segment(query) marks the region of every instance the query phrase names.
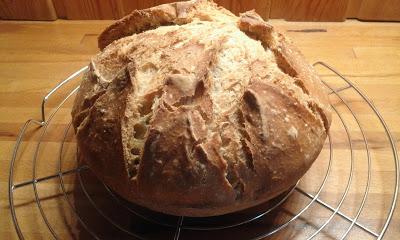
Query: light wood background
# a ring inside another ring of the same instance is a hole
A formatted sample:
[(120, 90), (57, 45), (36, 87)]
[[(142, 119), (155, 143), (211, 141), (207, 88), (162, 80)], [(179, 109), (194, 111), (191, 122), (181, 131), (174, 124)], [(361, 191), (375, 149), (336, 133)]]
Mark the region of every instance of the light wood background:
[[(58, 20), (53, 22), (0, 21), (0, 239), (17, 239), (9, 211), (7, 187), (11, 155), (18, 132), (28, 118), (40, 119), (40, 104), (44, 95), (60, 81), (87, 64), (91, 56), (97, 52), (96, 37), (112, 21), (70, 21)], [(399, 149), (400, 137), (400, 23), (368, 23), (351, 20), (341, 23), (289, 22), (271, 19), (272, 24), (289, 36), (304, 54), (309, 62), (323, 60), (334, 66), (358, 85), (373, 101), (389, 125)], [(370, 145), (372, 159), (371, 186), (366, 204), (359, 221), (376, 231), (382, 227), (392, 196), (394, 177), (394, 167), (391, 149), (375, 116), (350, 88), (342, 93), (361, 121)], [(39, 197), (51, 224), (61, 239), (87, 239), (70, 208), (63, 199), (58, 178), (38, 183)], [(346, 136), (338, 118), (334, 117), (331, 132), (335, 149), (332, 170), (320, 198), (333, 206), (337, 204), (344, 190), (350, 169), (349, 148)], [(340, 210), (353, 217), (365, 190), (367, 164), (362, 138), (354, 121), (337, 98), (331, 96), (331, 101), (343, 115), (351, 133), (355, 159), (353, 180), (347, 197)], [(57, 157), (64, 129), (70, 121), (72, 99), (60, 109), (44, 137), (38, 156), (38, 178), (57, 173)], [(15, 190), (15, 203), (22, 230), (27, 239), (48, 239), (52, 238), (41, 217), (34, 199), (32, 184)], [(275, 235), (275, 239), (302, 239), (317, 228), (332, 213), (314, 203), (312, 208), (284, 232)], [(32, 179), (32, 157), (41, 132), (37, 127), (31, 126), (27, 132), (16, 163), (15, 183)], [(64, 178), (69, 196), (74, 205), (94, 230), (99, 231), (113, 229), (84, 201), (80, 204), (81, 195), (77, 189), (75, 174)], [(301, 187), (314, 194), (326, 167), (327, 151), (326, 145), (322, 154), (301, 183)], [(348, 226), (348, 222), (336, 216), (320, 235), (320, 239), (336, 239)], [(239, 231), (229, 230), (218, 239), (245, 239), (240, 237), (272, 225), (262, 222), (257, 223)], [(67, 142), (62, 169), (67, 170), (75, 167), (75, 147), (72, 134)], [(307, 198), (296, 192), (280, 213), (290, 215), (296, 212), (296, 208), (307, 202)], [(397, 208), (385, 239), (395, 240), (400, 239), (400, 212)], [(59, 90), (51, 99), (46, 109), (51, 111), (73, 86), (68, 85)], [(331, 73), (317, 67), (324, 80), (338, 87), (344, 84)], [(348, 239), (374, 239), (355, 226)], [(156, 235), (164, 232), (154, 232), (154, 228), (139, 225), (140, 230), (157, 239)], [(207, 235), (195, 234), (192, 239), (209, 239)], [(123, 239), (112, 233), (106, 233), (108, 238)], [(116, 216), (120, 220), (126, 218), (126, 212)], [(115, 202), (101, 208), (111, 210)], [(106, 198), (100, 198), (97, 202), (103, 205)], [(91, 191), (92, 196), (99, 196), (96, 191)], [(115, 216), (116, 212), (112, 212), (110, 216)], [(78, 78), (73, 85), (78, 84)]]
[[(236, 13), (243, 12), (254, 8), (264, 19), (284, 19), (292, 21), (342, 21), (348, 18), (357, 18), (361, 20), (367, 20), (400, 21), (400, 0), (214, 0), (219, 4), (227, 8)], [(7, 19), (43, 20), (68, 19), (74, 20), (79, 19), (118, 19), (126, 15), (135, 9), (141, 9), (165, 3), (177, 1), (178, 0), (0, 0), (0, 18)]]

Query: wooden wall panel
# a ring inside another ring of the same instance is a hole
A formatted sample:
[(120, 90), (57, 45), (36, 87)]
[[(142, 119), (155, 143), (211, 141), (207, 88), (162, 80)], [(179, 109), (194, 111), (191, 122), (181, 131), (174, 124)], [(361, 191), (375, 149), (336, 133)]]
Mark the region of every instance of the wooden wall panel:
[(363, 0), (349, 0), (346, 13), (346, 18), (357, 18), (360, 7)]
[(67, 16), (64, 0), (53, 0), (53, 2), (57, 15), (58, 18), (65, 19), (67, 18)]
[(382, 20), (389, 21), (393, 20), (400, 21), (400, 0), (363, 0), (358, 13), (358, 18), (364, 20)]
[(66, 14), (66, 19), (116, 19), (120, 18), (123, 14), (121, 7), (121, 0), (63, 0), (65, 8)]
[(138, 9), (143, 9), (155, 6), (162, 4), (174, 2), (178, 1), (180, 0), (133, 0), (135, 1), (129, 0), (119, 0), (122, 9), (123, 15), (124, 16), (132, 12), (133, 10)]
[[(273, 0), (213, 0), (218, 4), (230, 10), (236, 14), (247, 11), (253, 9), (261, 16), (265, 19), (268, 19), (270, 10), (271, 2)], [(137, 1), (127, 0), (121, 0), (122, 7), (125, 15), (129, 13), (135, 9), (142, 9), (166, 3), (175, 2), (180, 0), (141, 0)]]
[(0, 0), (0, 18), (2, 19), (35, 20), (53, 20), (57, 19), (57, 16), (52, 0)]
[(291, 21), (344, 21), (345, 19), (348, 0), (282, 0), (286, 2), (286, 8), (285, 12), (286, 14), (285, 19)]
[(247, 0), (243, 1), (235, 0), (215, 0), (215, 2), (231, 11), (236, 14), (250, 10), (255, 9), (255, 10), (259, 15), (265, 19), (269, 18), (270, 9), (271, 5), (271, 0)]
[[(54, 0), (58, 12), (59, 7), (61, 13), (65, 12), (65, 19), (118, 19), (130, 13), (135, 9), (142, 9), (166, 3), (174, 2), (177, 0), (100, 0)], [(216, 0), (217, 3), (227, 8), (236, 13), (242, 12), (253, 9), (265, 19), (267, 19), (269, 15), (271, 0), (248, 0), (244, 1), (232, 0)]]
[(286, 15), (288, 5), (286, 0), (271, 0), (271, 5), (269, 17), (272, 19), (284, 19)]
[[(382, 20), (389, 21), (391, 20), (400, 21), (400, 0), (213, 0), (236, 14), (253, 9), (265, 19), (272, 18), (279, 18), (291, 21), (342, 21), (348, 18), (357, 18), (363, 20)], [(58, 18), (67, 19), (118, 19), (130, 13), (135, 9), (140, 9), (147, 8), (161, 4), (173, 2), (178, 0), (0, 0), (0, 19), (43, 20), (54, 20)]]

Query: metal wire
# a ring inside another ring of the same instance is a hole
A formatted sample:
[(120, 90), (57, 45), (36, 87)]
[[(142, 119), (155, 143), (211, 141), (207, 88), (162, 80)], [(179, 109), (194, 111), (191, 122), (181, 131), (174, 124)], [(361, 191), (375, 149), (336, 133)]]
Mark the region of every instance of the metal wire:
[[(42, 121), (40, 122), (44, 123), (46, 122), (45, 111), (45, 105), (50, 97), (59, 89), (64, 85), (78, 76), (82, 73), (88, 70), (89, 66), (85, 66), (67, 78), (56, 85), (56, 87), (51, 90), (43, 99), (41, 105), (41, 109)], [(58, 109), (54, 110), (57, 111)], [(76, 88), (75, 92), (77, 90)], [(79, 89), (79, 86), (78, 87)]]
[[(311, 239), (316, 236), (330, 223), (334, 216), (339, 216), (351, 223), (340, 239), (345, 239), (355, 225), (377, 239), (382, 239), (390, 223), (397, 202), (399, 183), (399, 166), (396, 146), (387, 125), (374, 105), (356, 86), (337, 71), (323, 62), (316, 62), (313, 66), (322, 66), (333, 72), (345, 82), (346, 86), (335, 89), (323, 82), (340, 101), (349, 110), (357, 124), (362, 136), (367, 157), (367, 181), (362, 199), (356, 214), (353, 218), (342, 213), (340, 209), (348, 193), (353, 176), (353, 153), (352, 140), (347, 126), (339, 111), (332, 106), (344, 129), (349, 143), (350, 153), (350, 166), (348, 180), (344, 191), (336, 207), (332, 207), (319, 198), (320, 194), (324, 187), (329, 175), (333, 158), (333, 145), (330, 134), (328, 135), (329, 145), (329, 159), (325, 175), (315, 195), (309, 193), (300, 188), (297, 184), (272, 206), (254, 215), (233, 223), (218, 222), (211, 226), (195, 225), (185, 225), (185, 217), (178, 217), (175, 223), (171, 224), (140, 213), (119, 198), (105, 185), (105, 189), (115, 201), (124, 209), (147, 222), (174, 229), (173, 240), (180, 239), (182, 230), (207, 231), (211, 234), (215, 231), (230, 228), (234, 228), (251, 223), (266, 216), (288, 199), (295, 190), (310, 199), (310, 202), (292, 217), (273, 229), (249, 238), (254, 239), (262, 239), (284, 229), (291, 224), (308, 209), (314, 202), (333, 212), (325, 222), (316, 229), (307, 239)], [(133, 237), (140, 239), (146, 239), (142, 235), (127, 229), (111, 218), (101, 210), (86, 188), (80, 173), (89, 167), (82, 166), (66, 171), (62, 171), (62, 155), (65, 141), (71, 126), (70, 123), (65, 130), (60, 146), (58, 162), (58, 173), (40, 178), (36, 178), (38, 154), (42, 140), (52, 119), (64, 103), (77, 92), (79, 86), (72, 90), (50, 114), (46, 119), (45, 105), (49, 98), (67, 83), (81, 75), (89, 68), (85, 66), (61, 82), (44, 97), (41, 106), (41, 120), (28, 120), (21, 129), (16, 141), (10, 165), (9, 182), (9, 202), (12, 219), (19, 239), (24, 239), (15, 209), (14, 198), (14, 191), (20, 188), (32, 185), (36, 204), (43, 220), (53, 237), (57, 240), (57, 233), (50, 223), (42, 206), (37, 187), (39, 182), (59, 177), (60, 188), (63, 193), (63, 198), (84, 229), (95, 239), (102, 239), (89, 226), (83, 219), (80, 214), (73, 206), (66, 191), (63, 176), (70, 174), (77, 174), (83, 192), (89, 202), (103, 218), (117, 229)], [(357, 116), (347, 101), (340, 93), (349, 89), (353, 89), (358, 93), (373, 111), (378, 118), (385, 132), (392, 150), (393, 155), (395, 179), (391, 205), (388, 211), (384, 225), (378, 233), (363, 225), (358, 220), (367, 199), (371, 178), (371, 160), (368, 142), (361, 124)], [(32, 179), (14, 184), (15, 164), (18, 158), (18, 152), (26, 131), (33, 124), (39, 126), (42, 131), (32, 159)]]
[(318, 189), (316, 194), (310, 202), (301, 210), (289, 220), (283, 224), (274, 229), (269, 232), (262, 234), (257, 237), (253, 238), (255, 240), (259, 240), (265, 238), (274, 234), (282, 230), (283, 229), (303, 214), (304, 212), (308, 210), (310, 206), (314, 203), (322, 191), (324, 187), (330, 173), (331, 169), (333, 153), (332, 148), (332, 144), (331, 135), (328, 133), (329, 144), (330, 148), (330, 155), (327, 170), (324, 177), (322, 182)]
[(78, 174), (78, 178), (84, 194), (89, 201), (91, 205), (95, 208), (100, 215), (115, 227), (125, 233), (129, 235), (137, 238), (143, 240), (145, 240), (146, 239), (137, 234), (132, 232), (125, 228), (119, 225), (119, 224), (109, 217), (101, 210), (90, 196), (90, 195), (87, 191), (85, 186), (82, 180), (81, 174), (79, 172)]
[(353, 177), (354, 161), (354, 157), (352, 143), (350, 135), (348, 128), (344, 122), (343, 118), (334, 106), (332, 106), (333, 109), (339, 117), (344, 128), (348, 139), (350, 150), (351, 158), (349, 175), (344, 193), (343, 193), (338, 205), (331, 215), (324, 224), (307, 239), (311, 239), (315, 237), (325, 226), (329, 224), (329, 223), (333, 218), (339, 210), (345, 199), (349, 190), (351, 182)]
[(180, 216), (176, 227), (176, 231), (174, 236), (174, 240), (178, 240), (179, 239), (182, 227), (184, 218), (182, 215), (181, 218)]
[(386, 123), (381, 115), (370, 99), (356, 86), (352, 82), (346, 78), (336, 70), (327, 64), (321, 61), (319, 61), (313, 64), (314, 66), (319, 65), (323, 66), (330, 70), (338, 76), (343, 80), (357, 92), (365, 101), (374, 112), (383, 126), (386, 134), (389, 140), (389, 141), (393, 155), (395, 167), (395, 177), (394, 192), (392, 196), (391, 206), (386, 219), (385, 223), (381, 232), (377, 239), (379, 240), (382, 239), (392, 218), (397, 201), (399, 188), (399, 179), (400, 177), (399, 162), (396, 145), (394, 141), (391, 133)]
[[(370, 185), (371, 173), (371, 159), (368, 142), (363, 129), (359, 120), (357, 116), (353, 110), (351, 108), (346, 100), (338, 94), (338, 92), (327, 84), (325, 83), (326, 86), (343, 102), (346, 107), (351, 113), (357, 124), (361, 132), (362, 136), (364, 142), (367, 155), (367, 163), (368, 169), (367, 182), (363, 196), (363, 198), (360, 206), (351, 224), (347, 230), (343, 235), (341, 239), (344, 239), (348, 234), (357, 220), (365, 204), (369, 190)], [(335, 111), (340, 118), (341, 118), (339, 112), (334, 108)], [(346, 132), (348, 132), (347, 125), (342, 125), (346, 128)], [(352, 159), (351, 164), (353, 164), (353, 150), (352, 153)], [(339, 74), (340, 78), (344, 78), (344, 77)], [(339, 206), (336, 212), (335, 213), (339, 210), (340, 206)], [(346, 194), (348, 190), (349, 189), (346, 189)], [(350, 142), (350, 147), (351, 145), (351, 140)], [(347, 87), (344, 89), (347, 89), (348, 85)], [(343, 119), (341, 119), (343, 123)]]
[[(288, 198), (294, 191), (297, 187), (298, 183), (290, 189), (278, 202), (262, 212), (261, 212), (254, 216), (250, 216), (246, 219), (233, 223), (228, 224), (222, 223), (222, 224), (210, 227), (196, 226), (186, 226), (181, 223), (181, 228), (187, 230), (209, 231), (212, 230), (221, 230), (229, 228), (236, 227), (249, 223), (258, 219), (266, 215), (272, 211), (285, 202)], [(139, 213), (129, 206), (121, 201), (105, 184), (104, 186), (108, 192), (113, 198), (113, 199), (123, 207), (132, 213), (138, 216), (151, 223), (157, 224), (163, 226), (175, 228), (176, 224), (175, 225), (166, 223), (165, 222), (161, 222)]]
[[(68, 197), (68, 195), (65, 189), (64, 181), (63, 181), (62, 166), (62, 155), (65, 141), (69, 130), (72, 124), (70, 123), (65, 130), (63, 138), (61, 144), (59, 152), (58, 170), (60, 174), (58, 174), (60, 182), (60, 186), (65, 200), (69, 206), (73, 211), (78, 220), (89, 234), (95, 239), (100, 239), (95, 232), (91, 230), (83, 220), (79, 213), (78, 212), (73, 206), (71, 202)], [(81, 170), (82, 168), (78, 169)]]
[(18, 219), (17, 219), (14, 206), (13, 191), (15, 188), (15, 186), (13, 182), (14, 180), (14, 171), (13, 171), (15, 163), (15, 160), (17, 156), (19, 148), (23, 138), (25, 132), (28, 127), (32, 122), (41, 125), (41, 122), (35, 121), (37, 120), (30, 119), (25, 123), (21, 129), (16, 141), (16, 144), (13, 151), (12, 160), (10, 165), (9, 184), (8, 188), (9, 198), (10, 212), (11, 210), (12, 219), (19, 239), (24, 239), (22, 232), (19, 225)]

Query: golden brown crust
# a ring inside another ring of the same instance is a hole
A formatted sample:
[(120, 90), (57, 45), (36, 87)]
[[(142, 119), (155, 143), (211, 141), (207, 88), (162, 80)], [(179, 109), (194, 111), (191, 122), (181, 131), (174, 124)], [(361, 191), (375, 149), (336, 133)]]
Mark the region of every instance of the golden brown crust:
[(198, 18), (204, 20), (209, 20), (210, 15), (204, 14), (209, 9), (213, 10), (218, 9), (225, 14), (233, 16), (235, 15), (224, 9), (219, 9), (213, 1), (203, 0), (193, 0), (191, 1), (176, 2), (157, 6), (147, 9), (139, 10), (135, 10), (130, 14), (106, 28), (100, 35), (98, 39), (98, 46), (101, 50), (103, 49), (112, 42), (123, 37), (142, 32), (159, 27), (160, 26), (167, 25), (184, 24), (190, 22), (195, 18)]
[(253, 10), (240, 15), (241, 16), (238, 24), (240, 29), (258, 40), (262, 41), (264, 45), (273, 51), (277, 61), (278, 66), (283, 72), (296, 79), (295, 84), (299, 86), (307, 95), (311, 97), (313, 102), (312, 104), (318, 114), (320, 114), (326, 128), (327, 130), (329, 128), (331, 121), (331, 111), (328, 97), (320, 80), (313, 68), (305, 61), (303, 56), (300, 52), (286, 37), (272, 28), (274, 27), (263, 21)]
[[(84, 113), (84, 116), (76, 115), (73, 120), (73, 124), (76, 129), (78, 145), (78, 156), (80, 161), (84, 161), (93, 171), (98, 176), (114, 190), (123, 194), (129, 191), (123, 183), (128, 181), (125, 162), (122, 151), (121, 133), (121, 117), (125, 110), (125, 98), (131, 88), (131, 84), (126, 71), (121, 71), (113, 81), (106, 87), (102, 88), (97, 91), (93, 91), (93, 87), (83, 83), (74, 104), (73, 115), (79, 112)], [(91, 82), (95, 81), (89, 71), (84, 82)], [(90, 156), (90, 161), (84, 156)]]
[(74, 127), (77, 134), (79, 156), (106, 185), (126, 199), (154, 210), (176, 215), (195, 216), (213, 216), (241, 210), (269, 200), (293, 186), (309, 168), (321, 150), (330, 125), (330, 114), (329, 102), (319, 78), (291, 43), (253, 12), (247, 12), (238, 17), (206, 0), (167, 4), (144, 10), (136, 11), (107, 28), (99, 38), (99, 47), (104, 50), (91, 61), (90, 70), (85, 76), (75, 101), (72, 113)]

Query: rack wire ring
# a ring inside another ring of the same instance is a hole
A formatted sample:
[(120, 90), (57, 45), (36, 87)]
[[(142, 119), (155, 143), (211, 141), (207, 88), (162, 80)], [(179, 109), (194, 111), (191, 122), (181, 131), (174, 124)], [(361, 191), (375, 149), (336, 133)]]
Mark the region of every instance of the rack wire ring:
[[(368, 158), (368, 176), (366, 188), (360, 205), (355, 217), (352, 218), (340, 212), (339, 210), (347, 194), (348, 188), (351, 181), (352, 171), (350, 171), (349, 180), (345, 191), (337, 207), (335, 208), (323, 202), (318, 196), (323, 187), (329, 172), (331, 159), (329, 162), (327, 173), (321, 187), (315, 196), (304, 191), (297, 187), (293, 188), (276, 206), (285, 201), (294, 189), (311, 199), (310, 205), (315, 202), (334, 212), (323, 225), (308, 238), (310, 239), (317, 235), (330, 221), (336, 214), (342, 217), (351, 223), (341, 239), (345, 238), (355, 224), (356, 225), (378, 239), (382, 239), (392, 218), (398, 196), (399, 180), (399, 165), (396, 147), (392, 136), (385, 122), (379, 112), (369, 99), (352, 83), (341, 74), (324, 62), (316, 62), (313, 66), (320, 65), (330, 70), (347, 83), (347, 86), (335, 90), (324, 82), (331, 90), (331, 94), (334, 93), (349, 110), (355, 119), (362, 133)], [(350, 88), (354, 89), (364, 100), (373, 111), (378, 118), (385, 132), (392, 149), (395, 171), (395, 181), (391, 205), (382, 229), (378, 234), (357, 221), (367, 198), (370, 179), (370, 167), (371, 161), (369, 151), (368, 142), (365, 136), (362, 128), (355, 114), (344, 99), (340, 96), (339, 92)], [(60, 187), (63, 192), (64, 199), (75, 213), (79, 220), (87, 231), (96, 239), (100, 239), (85, 224), (70, 202), (64, 188), (63, 175), (77, 173), (80, 180), (81, 186), (83, 186), (82, 180), (80, 176), (80, 171), (88, 168), (83, 167), (62, 172), (61, 169), (61, 155), (64, 141), (61, 142), (58, 170), (58, 174), (48, 176), (41, 178), (36, 178), (36, 167), (37, 155), (41, 141), (51, 120), (65, 101), (77, 91), (79, 87), (70, 92), (64, 100), (53, 110), (48, 118), (46, 118), (45, 109), (45, 105), (48, 99), (59, 89), (65, 84), (75, 78), (89, 68), (85, 67), (76, 72), (53, 88), (44, 98), (41, 105), (42, 117), (41, 121), (37, 121), (32, 119), (27, 121), (21, 129), (17, 138), (10, 165), (9, 186), (9, 201), (12, 218), (17, 234), (20, 239), (24, 239), (15, 210), (13, 194), (16, 189), (32, 184), (35, 195), (36, 203), (42, 217), (53, 237), (57, 238), (56, 233), (50, 224), (41, 206), (40, 199), (36, 186), (41, 181), (47, 180), (54, 177), (58, 177), (60, 181)], [(32, 173), (32, 179), (30, 180), (14, 184), (14, 170), (19, 148), (23, 139), (26, 129), (33, 124), (39, 125), (43, 131), (41, 135), (34, 154)], [(196, 230), (210, 230), (210, 229), (196, 226), (184, 226), (184, 217), (180, 217), (175, 225), (168, 225), (176, 228), (174, 239), (179, 239), (181, 231), (181, 229)], [(228, 226), (223, 225), (212, 228), (211, 230), (225, 229), (231, 227), (236, 227), (253, 221), (264, 216), (272, 210), (268, 210), (241, 223)], [(252, 239), (259, 239), (273, 234), (282, 229), (309, 208), (305, 207), (296, 216), (269, 233), (262, 234)], [(128, 230), (125, 232), (130, 235), (142, 239), (146, 239)], [(113, 198), (117, 199), (113, 192), (105, 186), (106, 190), (110, 193)], [(88, 193), (84, 191), (90, 202), (95, 204)], [(152, 219), (147, 219), (134, 211), (130, 211), (138, 216), (143, 217), (143, 219), (152, 221)], [(338, 112), (334, 109), (343, 123), (344, 128), (347, 128), (344, 123)], [(64, 134), (64, 139), (70, 126), (69, 124)], [(332, 154), (332, 147), (329, 135), (330, 145), (330, 154)], [(106, 215), (101, 214), (106, 220), (111, 221)], [(351, 139), (346, 130), (350, 144), (351, 146)], [(122, 231), (127, 230), (115, 226)], [(157, 224), (164, 225), (161, 222)]]

